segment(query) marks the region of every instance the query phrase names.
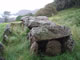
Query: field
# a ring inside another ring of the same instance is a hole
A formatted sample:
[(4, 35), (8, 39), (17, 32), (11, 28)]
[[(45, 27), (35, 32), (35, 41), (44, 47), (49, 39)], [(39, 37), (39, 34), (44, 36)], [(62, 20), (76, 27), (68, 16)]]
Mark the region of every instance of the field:
[[(67, 26), (71, 28), (73, 38), (75, 41), (75, 47), (73, 51), (74, 52), (68, 53), (70, 52), (64, 52), (66, 53), (57, 56), (51, 57), (46, 56), (42, 57), (31, 55), (29, 51), (29, 40), (25, 39), (27, 38), (27, 34), (29, 31), (29, 29), (27, 28), (24, 29), (20, 26), (15, 26), (13, 30), (12, 28), (13, 32), (13, 34), (9, 36), (8, 43), (9, 44), (5, 45), (5, 51), (4, 56), (6, 60), (80, 60), (80, 35), (79, 37), (80, 33), (80, 8), (71, 8), (69, 9), (58, 12), (59, 13), (54, 16), (50, 17), (49, 18), (49, 19), (59, 25), (63, 25)], [(4, 24), (0, 24), (0, 41), (2, 41), (2, 37), (6, 24), (7, 23), (2, 23)]]

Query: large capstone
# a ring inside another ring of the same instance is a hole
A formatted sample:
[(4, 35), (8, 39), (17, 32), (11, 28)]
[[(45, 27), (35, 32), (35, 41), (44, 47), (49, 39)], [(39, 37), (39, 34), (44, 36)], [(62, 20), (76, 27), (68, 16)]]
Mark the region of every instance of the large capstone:
[(32, 37), (36, 38), (36, 41), (43, 40), (48, 40), (62, 38), (70, 35), (70, 31), (69, 28), (66, 28), (62, 26), (55, 26), (51, 29), (50, 27), (48, 30), (48, 28), (41, 26), (43, 27), (35, 27), (31, 29), (30, 34)]

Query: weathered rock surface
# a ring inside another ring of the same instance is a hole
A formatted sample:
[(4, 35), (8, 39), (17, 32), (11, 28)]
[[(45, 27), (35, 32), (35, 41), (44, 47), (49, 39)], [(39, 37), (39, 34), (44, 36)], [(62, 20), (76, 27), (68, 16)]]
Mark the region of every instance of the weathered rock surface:
[(65, 50), (71, 52), (73, 51), (75, 44), (73, 39), (72, 41), (72, 36), (69, 36), (68, 40), (64, 43)]
[(44, 16), (38, 16), (37, 15), (36, 20), (48, 20), (48, 17)]
[(36, 41), (44, 40), (48, 40), (62, 38), (68, 36), (71, 34), (69, 28), (65, 28), (64, 26), (55, 26), (51, 29), (52, 28), (48, 28), (41, 26), (43, 27), (36, 27), (31, 29), (30, 34), (32, 37), (36, 38)]
[(30, 20), (28, 24), (28, 26), (31, 30), (33, 27), (38, 27), (42, 26), (49, 27), (47, 28), (55, 26), (56, 24), (51, 22), (51, 21), (46, 20), (46, 22), (43, 20)]
[[(51, 21), (48, 21), (48, 17), (44, 16), (33, 17), (25, 16), (26, 17), (22, 17), (21, 20), (23, 24), (31, 29), (31, 28), (40, 26), (45, 25), (46, 25), (49, 24), (47, 25), (51, 24)], [(45, 21), (46, 19), (46, 23)]]
[(30, 20), (48, 20), (48, 17), (44, 16), (39, 16), (35, 17), (31, 16), (24, 16), (26, 17), (22, 17), (21, 20), (25, 21)]

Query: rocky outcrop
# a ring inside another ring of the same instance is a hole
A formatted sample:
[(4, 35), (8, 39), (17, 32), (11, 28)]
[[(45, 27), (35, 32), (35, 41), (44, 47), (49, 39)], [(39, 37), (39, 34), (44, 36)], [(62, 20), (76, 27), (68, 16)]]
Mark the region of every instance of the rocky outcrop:
[(72, 37), (70, 29), (68, 27), (56, 25), (56, 24), (46, 19), (42, 19), (42, 16), (41, 18), (39, 17), (40, 18), (36, 20), (37, 17), (33, 17), (32, 18), (33, 19), (29, 19), (27, 18), (31, 18), (31, 17), (27, 17), (25, 18), (26, 17), (22, 17), (25, 19), (21, 20), (25, 22), (22, 23), (30, 29), (30, 32), (28, 33), (28, 37), (30, 41), (30, 47), (31, 45), (30, 50), (33, 54), (33, 52), (39, 54), (37, 53), (42, 53), (52, 56), (59, 54), (63, 52), (67, 51), (71, 52), (73, 50), (74, 44), (74, 40), (72, 40), (72, 39), (71, 35)]

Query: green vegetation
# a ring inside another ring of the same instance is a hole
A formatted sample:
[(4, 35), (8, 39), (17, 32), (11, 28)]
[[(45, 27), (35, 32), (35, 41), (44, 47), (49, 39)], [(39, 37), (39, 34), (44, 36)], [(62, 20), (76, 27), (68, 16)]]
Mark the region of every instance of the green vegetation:
[(16, 19), (16, 21), (20, 21), (20, 19), (24, 16), (18, 16)]
[(58, 12), (58, 14), (53, 17), (52, 17), (49, 19), (57, 23), (58, 24), (71, 26), (76, 25), (76, 26), (80, 26), (80, 8), (71, 8), (69, 9), (68, 9)]
[[(46, 16), (50, 17), (57, 14), (57, 11), (65, 10), (66, 9), (71, 8), (75, 6), (76, 7), (80, 7), (80, 0), (54, 0), (53, 2), (48, 4), (43, 8), (39, 9), (35, 14), (37, 16)], [(72, 16), (71, 14), (70, 18)], [(65, 17), (65, 19), (66, 19), (66, 18)]]
[[(17, 22), (15, 26), (13, 25), (11, 29), (12, 33), (12, 34), (8, 36), (9, 38), (7, 41), (9, 42), (5, 42), (8, 44), (6, 45), (5, 46), (4, 56), (6, 60), (40, 60), (40, 58), (36, 56), (30, 54), (29, 48), (30, 44), (29, 46), (29, 40), (27, 40), (27, 34), (29, 31), (29, 29), (25, 27), (23, 27), (19, 25), (17, 25)], [(4, 24), (0, 24), (0, 40), (2, 40), (2, 38), (6, 25), (7, 24), (2, 23)]]
[[(72, 31), (73, 38), (75, 41), (75, 47), (72, 53), (64, 52), (66, 53), (57, 56), (51, 57), (46, 56), (42, 57), (31, 55), (29, 49), (29, 40), (25, 39), (27, 38), (27, 34), (29, 31), (29, 29), (27, 28), (24, 29), (23, 27), (19, 26), (14, 26), (14, 30), (12, 27), (13, 34), (12, 32), (12, 35), (9, 36), (8, 45), (5, 46), (5, 51), (4, 56), (6, 60), (80, 60), (80, 35), (79, 37), (80, 33), (80, 8), (73, 8), (69, 9), (58, 12), (58, 14), (54, 16), (49, 18), (51, 20), (54, 22), (55, 22), (59, 25), (64, 25), (70, 27)], [(6, 25), (7, 24), (0, 24), (0, 42), (2, 40), (2, 36), (4, 31), (4, 29)]]
[(2, 39), (4, 31), (6, 23), (2, 24), (1, 22), (0, 27), (0, 41), (2, 41), (3, 37)]

